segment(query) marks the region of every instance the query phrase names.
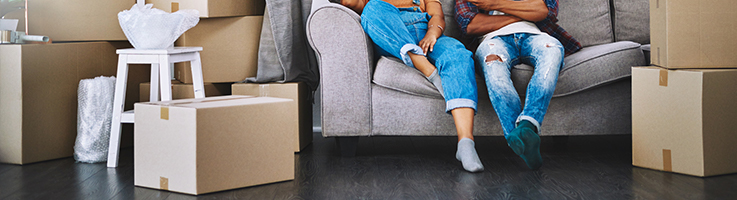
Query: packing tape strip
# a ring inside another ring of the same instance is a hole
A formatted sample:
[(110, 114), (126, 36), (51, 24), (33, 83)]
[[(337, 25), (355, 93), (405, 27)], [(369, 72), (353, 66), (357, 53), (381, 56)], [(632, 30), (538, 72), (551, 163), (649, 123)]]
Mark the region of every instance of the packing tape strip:
[(269, 95), (269, 85), (267, 84), (260, 84), (259, 87), (260, 87), (259, 90), (259, 96), (262, 97), (268, 97)]
[(168, 178), (162, 177), (160, 177), (160, 189), (163, 190), (169, 190), (168, 187)]
[(173, 13), (179, 11), (179, 3), (177, 2), (172, 2), (171, 5), (171, 13)]
[(663, 149), (663, 170), (665, 171), (672, 172), (672, 163), (671, 150), (667, 149)]
[(163, 107), (162, 105), (161, 110), (160, 118), (165, 120), (169, 120), (169, 107)]
[(662, 70), (659, 70), (659, 85), (662, 86), (667, 87), (668, 85), (668, 70), (664, 69), (660, 69)]

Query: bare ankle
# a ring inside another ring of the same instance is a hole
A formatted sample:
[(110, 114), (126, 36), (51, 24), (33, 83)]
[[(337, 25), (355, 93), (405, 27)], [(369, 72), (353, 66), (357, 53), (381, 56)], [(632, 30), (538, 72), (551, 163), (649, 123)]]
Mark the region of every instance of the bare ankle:
[(414, 65), (416, 69), (417, 69), (421, 72), (427, 77), (431, 75), (436, 69), (436, 67), (432, 64), (429, 61), (426, 56), (419, 55), (409, 52), (408, 53), (408, 54)]

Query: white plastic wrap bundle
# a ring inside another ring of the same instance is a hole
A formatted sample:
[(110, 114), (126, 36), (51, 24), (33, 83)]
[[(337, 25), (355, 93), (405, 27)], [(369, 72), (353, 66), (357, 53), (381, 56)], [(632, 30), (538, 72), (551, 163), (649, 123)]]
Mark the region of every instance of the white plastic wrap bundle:
[(192, 9), (185, 9), (172, 13), (168, 13), (159, 9), (152, 8), (153, 4), (147, 4), (144, 6), (136, 3), (130, 10), (121, 11), (118, 15), (119, 22), (122, 29), (131, 44), (137, 49), (165, 49), (171, 46), (177, 38), (187, 30), (195, 26), (199, 21), (199, 11)]
[(74, 157), (77, 162), (91, 163), (102, 162), (106, 161), (108, 152), (112, 115), (115, 84), (115, 77), (105, 77), (101, 76), (93, 79), (85, 79), (80, 81), (78, 89), (78, 117), (77, 136), (74, 148)]

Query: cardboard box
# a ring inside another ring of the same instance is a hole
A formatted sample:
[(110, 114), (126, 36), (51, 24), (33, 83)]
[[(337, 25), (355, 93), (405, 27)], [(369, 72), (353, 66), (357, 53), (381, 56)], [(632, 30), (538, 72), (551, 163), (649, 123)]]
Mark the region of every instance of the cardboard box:
[(263, 15), (265, 8), (265, 0), (146, 0), (147, 4), (152, 3), (154, 7), (168, 12), (175, 12), (181, 9), (193, 9), (198, 10), (201, 18), (224, 17), (242, 16), (251, 15)]
[(737, 40), (732, 39), (737, 31), (737, 9), (737, 1), (732, 0), (650, 0), (650, 22), (652, 54), (651, 64), (671, 69), (682, 68), (737, 68), (737, 57), (735, 53), (737, 49)]
[[(172, 99), (181, 99), (194, 98), (194, 93), (193, 84), (186, 84), (172, 79)], [(205, 95), (206, 97), (227, 95), (231, 94), (231, 83), (204, 83)], [(150, 82), (140, 83), (140, 92), (139, 96), (140, 98), (140, 102), (149, 102), (150, 96)]]
[(136, 103), (135, 107), (134, 184), (139, 186), (191, 194), (200, 194), (294, 179), (295, 172), (292, 145), (293, 138), (291, 134), (296, 127), (280, 125), (296, 123), (297, 118), (289, 113), (295, 110), (293, 100), (267, 97), (233, 96), (220, 96), (201, 99), (187, 99), (159, 102)]
[(289, 125), (296, 127), (293, 136), (296, 140), (294, 147), (294, 152), (299, 152), (312, 142), (312, 137), (313, 133), (312, 126), (312, 102), (308, 96), (310, 92), (305, 84), (301, 82), (297, 83), (275, 83), (267, 84), (245, 83), (237, 83), (232, 85), (232, 93), (235, 95), (243, 95), (269, 97), (287, 98), (294, 100), (295, 108), (296, 109), (289, 112), (300, 117), (297, 123)]
[(737, 125), (734, 121), (737, 116), (737, 69), (699, 69), (668, 70), (656, 67), (634, 67), (632, 73), (632, 115), (633, 165), (646, 168), (680, 173), (698, 176), (710, 176), (737, 172)]
[[(78, 100), (77, 93), (80, 80), (100, 76), (115, 76), (117, 67), (116, 44), (105, 42), (89, 42), (85, 43), (67, 43), (42, 45), (38, 44), (16, 45), (0, 45), (0, 163), (25, 164), (41, 161), (72, 156), (77, 133), (77, 110)], [(138, 100), (138, 87), (132, 87), (139, 84), (133, 81), (129, 86), (129, 93), (134, 91), (134, 94), (129, 94), (127, 100), (132, 105), (132, 99)], [(139, 75), (134, 71), (129, 72), (137, 76), (148, 76), (149, 69), (144, 69)]]
[(25, 31), (25, 12), (21, 10), (10, 13), (5, 17), (8, 19), (20, 19), (18, 30), (26, 32), (30, 35), (43, 35), (48, 36), (51, 40), (56, 42), (63, 41), (122, 41), (127, 40), (120, 26), (117, 15), (121, 11), (130, 9), (135, 4), (135, 0), (108, 0), (100, 1), (66, 0), (62, 1), (56, 0), (28, 0), (28, 21), (29, 31)]
[[(184, 33), (176, 42), (174, 46), (202, 46), (201, 56), (203, 77), (204, 82), (218, 83), (243, 81), (248, 77), (255, 77), (256, 75), (258, 60), (258, 52), (263, 16), (248, 16), (244, 17), (212, 18), (201, 19), (198, 25)], [(175, 68), (174, 72), (176, 79), (184, 83), (193, 83), (192, 79), (191, 70), (189, 62), (175, 64)]]

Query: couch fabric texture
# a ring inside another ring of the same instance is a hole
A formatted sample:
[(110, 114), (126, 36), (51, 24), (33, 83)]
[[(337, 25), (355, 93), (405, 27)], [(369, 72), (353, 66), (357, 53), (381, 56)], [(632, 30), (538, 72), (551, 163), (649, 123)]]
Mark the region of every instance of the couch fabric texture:
[[(405, 66), (398, 58), (376, 57), (369, 37), (364, 33), (360, 24), (360, 16), (351, 10), (339, 4), (328, 4), (319, 8), (314, 8), (307, 22), (307, 38), (316, 54), (321, 75), (322, 131), (324, 137), (349, 136), (381, 136), (385, 135), (420, 136), (456, 136), (452, 116), (444, 112), (445, 102), (431, 83), (426, 80), (418, 70)], [(582, 135), (631, 134), (631, 67), (647, 64), (641, 45), (649, 43), (649, 17), (647, 0), (559, 0), (559, 24), (583, 44), (583, 50), (564, 58), (565, 65), (560, 73), (555, 92), (539, 135)], [(474, 136), (503, 135), (498, 118), (490, 103), (483, 77), (477, 76), (479, 96), (478, 110), (474, 123)], [(441, 0), (447, 26), (444, 34), (468, 43), (468, 38), (462, 36), (454, 17), (454, 0)], [(523, 64), (513, 67), (512, 79), (519, 94), (524, 95), (533, 67)]]

